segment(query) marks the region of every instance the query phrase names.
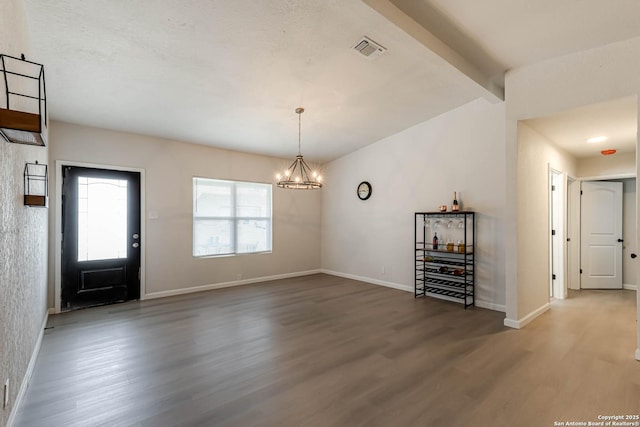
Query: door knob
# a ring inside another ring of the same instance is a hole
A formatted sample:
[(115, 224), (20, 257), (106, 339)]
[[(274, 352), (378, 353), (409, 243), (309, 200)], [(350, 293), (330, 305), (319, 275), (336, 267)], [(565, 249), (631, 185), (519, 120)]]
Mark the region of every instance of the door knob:
[(139, 243), (138, 242), (134, 242), (132, 245), (133, 248), (137, 248), (139, 247)]
[(621, 243), (625, 240), (622, 239), (620, 237), (617, 241)]
[(137, 239), (139, 238), (139, 234), (137, 233), (136, 233), (132, 235), (133, 239)]
[(629, 256), (633, 259), (634, 259), (638, 256), (634, 253), (633, 253)]

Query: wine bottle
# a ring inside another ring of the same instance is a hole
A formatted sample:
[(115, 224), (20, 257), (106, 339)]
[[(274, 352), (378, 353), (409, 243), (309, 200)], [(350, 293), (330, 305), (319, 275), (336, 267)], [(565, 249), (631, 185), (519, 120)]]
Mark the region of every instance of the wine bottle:
[(434, 233), (433, 242), (433, 249), (436, 250), (438, 249), (438, 240), (437, 233)]
[(459, 206), (457, 198), (457, 194), (458, 193), (454, 192), (454, 196), (452, 204), (452, 211), (459, 211)]

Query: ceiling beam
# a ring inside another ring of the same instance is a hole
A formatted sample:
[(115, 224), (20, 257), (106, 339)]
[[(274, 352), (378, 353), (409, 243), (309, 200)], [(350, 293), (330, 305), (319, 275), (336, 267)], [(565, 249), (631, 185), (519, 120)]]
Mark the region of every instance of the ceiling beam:
[(490, 102), (495, 103), (504, 101), (504, 71), (498, 75), (480, 66), (466, 58), (453, 48), (435, 35), (424, 26), (419, 23), (389, 0), (363, 0), (363, 2), (375, 10), (391, 22), (466, 76), (485, 89), (485, 98)]

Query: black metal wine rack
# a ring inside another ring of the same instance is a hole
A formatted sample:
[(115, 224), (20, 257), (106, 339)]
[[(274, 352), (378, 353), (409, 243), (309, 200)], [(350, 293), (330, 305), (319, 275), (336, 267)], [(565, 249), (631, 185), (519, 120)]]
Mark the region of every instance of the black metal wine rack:
[[(415, 212), (415, 276), (414, 297), (429, 296), (455, 301), (463, 304), (465, 309), (475, 304), (475, 242), (476, 238), (475, 221), (475, 212), (469, 211), (460, 211), (456, 212)], [(433, 237), (436, 232), (445, 240), (434, 245)]]

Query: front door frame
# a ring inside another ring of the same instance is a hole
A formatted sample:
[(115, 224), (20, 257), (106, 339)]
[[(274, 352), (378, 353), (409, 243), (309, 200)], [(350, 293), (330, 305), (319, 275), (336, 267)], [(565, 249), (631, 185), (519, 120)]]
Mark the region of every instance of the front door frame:
[(54, 305), (55, 313), (61, 313), (61, 281), (62, 260), (61, 256), (62, 238), (62, 171), (63, 165), (98, 169), (123, 171), (140, 173), (140, 210), (141, 214), (140, 223), (141, 242), (140, 261), (140, 300), (145, 299), (146, 292), (145, 275), (146, 230), (145, 215), (146, 210), (145, 175), (145, 170), (141, 168), (107, 165), (74, 161), (56, 160), (55, 169), (55, 217), (54, 266)]

